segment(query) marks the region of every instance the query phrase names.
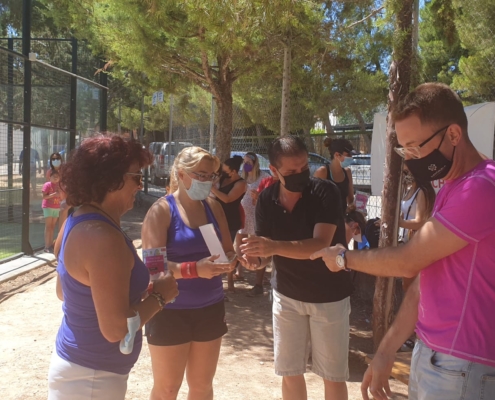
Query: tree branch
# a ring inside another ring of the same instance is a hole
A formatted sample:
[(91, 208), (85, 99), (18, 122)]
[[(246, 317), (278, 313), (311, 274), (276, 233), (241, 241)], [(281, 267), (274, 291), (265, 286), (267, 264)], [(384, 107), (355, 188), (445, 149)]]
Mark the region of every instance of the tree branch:
[(351, 24), (346, 27), (346, 29), (348, 29), (365, 21), (370, 18), (371, 18), (377, 14), (385, 8), (385, 6), (382, 6), (377, 9), (373, 10), (370, 14), (362, 19)]
[[(205, 50), (201, 50), (202, 67), (205, 77), (206, 81), (211, 89), (212, 94), (217, 98), (221, 98), (218, 84), (214, 81), (212, 76), (207, 54)], [(201, 41), (205, 41), (204, 40), (205, 27), (201, 27), (199, 30), (199, 36)]]

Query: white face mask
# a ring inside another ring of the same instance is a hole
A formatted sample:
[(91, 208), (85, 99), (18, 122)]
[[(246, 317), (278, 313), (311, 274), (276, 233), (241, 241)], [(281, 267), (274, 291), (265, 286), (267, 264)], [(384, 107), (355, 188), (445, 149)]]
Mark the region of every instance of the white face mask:
[(61, 160), (52, 160), (51, 162), (53, 167), (55, 167), (55, 168), (60, 166), (61, 164)]
[(193, 200), (205, 200), (209, 195), (212, 187), (213, 181), (208, 181), (202, 182), (198, 180), (191, 178), (192, 182), (190, 188), (185, 190), (189, 197)]
[(357, 242), (361, 243), (362, 241), (362, 237), (361, 233), (360, 233), (353, 235), (353, 239)]

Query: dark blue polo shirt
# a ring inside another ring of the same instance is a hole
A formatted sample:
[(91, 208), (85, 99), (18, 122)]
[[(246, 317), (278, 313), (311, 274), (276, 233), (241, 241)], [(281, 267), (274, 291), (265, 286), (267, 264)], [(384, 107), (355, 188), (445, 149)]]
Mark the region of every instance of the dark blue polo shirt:
[[(295, 241), (313, 238), (314, 227), (318, 223), (325, 223), (338, 226), (331, 244), (346, 244), (344, 218), (341, 205), (340, 193), (336, 185), (331, 181), (312, 178), (293, 209), (290, 213), (279, 204), (278, 199), (280, 187), (279, 181), (262, 191), (259, 197), (256, 208), (256, 235), (282, 241)], [(342, 300), (350, 295), (353, 289), (349, 272), (343, 271), (335, 273), (329, 271), (322, 259), (312, 260), (299, 260), (273, 255), (274, 271), (271, 283), (273, 288), (283, 295), (296, 300), (311, 303), (319, 303), (334, 302)]]

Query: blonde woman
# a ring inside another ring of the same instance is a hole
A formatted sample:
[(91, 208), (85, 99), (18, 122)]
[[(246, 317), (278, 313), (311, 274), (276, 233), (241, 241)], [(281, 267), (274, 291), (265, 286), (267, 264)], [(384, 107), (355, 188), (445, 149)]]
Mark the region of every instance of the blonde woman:
[(225, 215), (220, 204), (208, 196), (220, 165), (218, 158), (198, 147), (187, 147), (177, 155), (171, 174), (170, 194), (158, 200), (150, 209), (144, 221), (142, 231), (143, 249), (167, 247), (168, 267), (178, 282), (179, 294), (174, 303), (168, 305), (147, 323), (147, 337), (151, 355), (154, 383), (150, 399), (155, 400), (176, 400), (185, 372), (189, 390), (188, 399), (214, 399), (212, 382), (216, 371), (222, 337), (228, 331), (225, 319), (224, 297), (221, 274), (230, 272), (236, 263), (235, 259), (230, 263), (214, 263), (218, 256), (210, 254), (198, 227), (212, 222), (226, 254), (230, 258), (236, 258)]
[[(241, 175), (247, 184), (247, 190), (241, 202), (245, 215), (245, 222), (244, 226), (236, 237), (236, 248), (238, 249), (242, 243), (242, 239), (250, 235), (255, 235), (255, 209), (258, 197), (258, 193), (257, 190), (262, 179), (270, 176), (262, 171), (260, 169), (259, 161), (255, 152), (247, 152), (244, 156), (243, 170)], [(229, 291), (234, 291), (234, 280), (240, 280), (244, 279), (240, 264), (239, 263), (237, 274), (231, 273), (228, 278), (228, 283)], [(263, 294), (263, 289), (258, 286), (256, 286), (251, 289), (250, 294), (255, 294), (259, 295)]]

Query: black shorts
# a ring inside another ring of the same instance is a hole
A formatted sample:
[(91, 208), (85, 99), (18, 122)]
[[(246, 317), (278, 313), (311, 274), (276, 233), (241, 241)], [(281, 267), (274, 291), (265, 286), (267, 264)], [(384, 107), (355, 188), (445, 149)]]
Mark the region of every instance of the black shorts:
[(171, 346), (183, 344), (191, 342), (205, 342), (214, 340), (219, 338), (226, 334), (228, 330), (226, 322), (224, 300), (220, 302), (203, 308), (195, 309), (165, 309), (156, 314), (146, 325), (145, 333), (149, 344), (159, 346)]

